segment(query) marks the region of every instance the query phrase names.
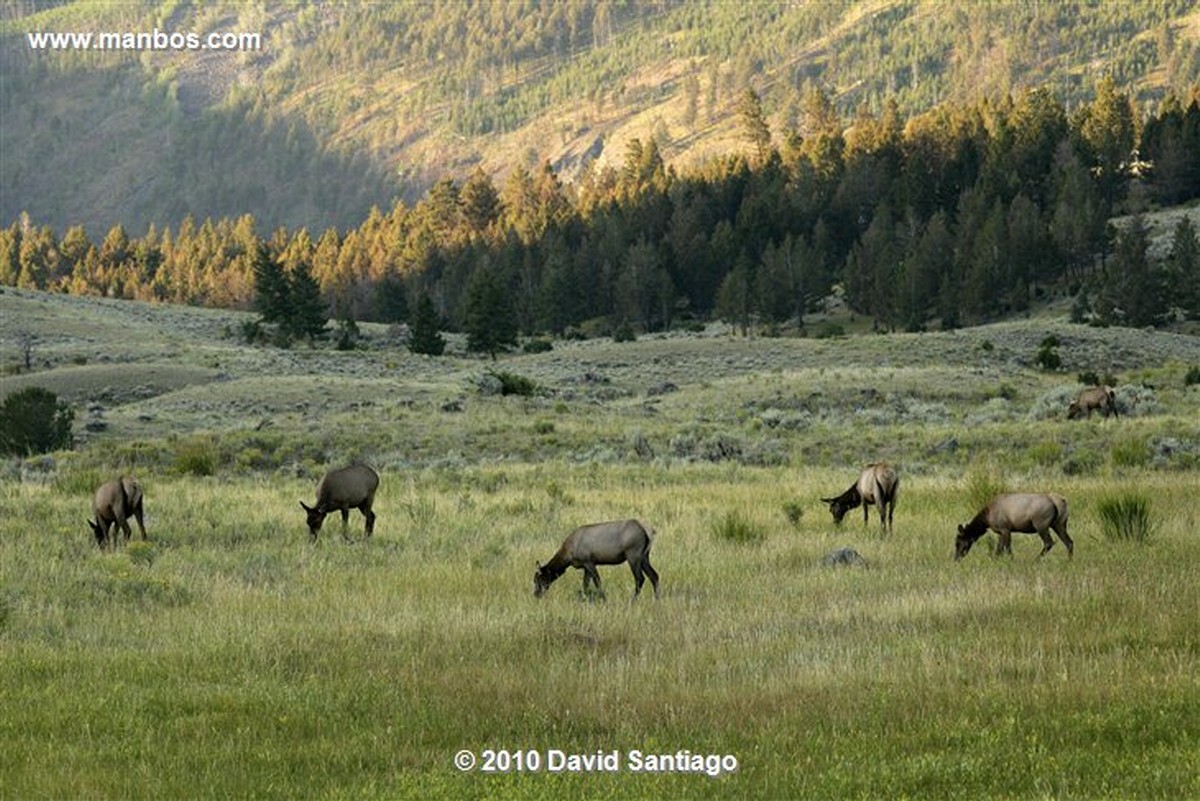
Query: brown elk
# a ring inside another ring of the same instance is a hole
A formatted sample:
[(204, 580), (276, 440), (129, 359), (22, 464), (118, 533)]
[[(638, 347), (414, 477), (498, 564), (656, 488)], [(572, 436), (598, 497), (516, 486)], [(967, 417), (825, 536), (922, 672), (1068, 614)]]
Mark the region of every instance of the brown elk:
[(143, 540), (147, 539), (144, 523), (143, 501), (144, 495), (142, 487), (136, 478), (131, 476), (120, 476), (101, 485), (93, 495), (93, 514), (96, 519), (87, 521), (96, 539), (98, 545), (102, 548), (108, 543), (115, 548), (118, 538), (118, 529), (124, 532), (125, 543), (129, 541), (132, 533), (128, 520), (131, 515), (136, 521)]
[(1107, 418), (1111, 415), (1119, 418), (1116, 403), (1114, 390), (1107, 386), (1095, 386), (1086, 388), (1080, 391), (1076, 399), (1069, 404), (1067, 415), (1069, 419), (1073, 420), (1085, 415), (1090, 418), (1092, 412), (1098, 410)]
[(309, 507), (302, 500), (300, 504), (307, 514), (307, 523), (312, 539), (316, 540), (326, 515), (337, 510), (341, 513), (343, 538), (349, 543), (347, 528), (350, 509), (356, 508), (365, 516), (365, 538), (371, 538), (376, 517), (372, 509), (375, 494), (379, 484), (379, 477), (373, 469), (363, 464), (355, 464), (347, 467), (328, 471), (319, 482), (316, 491), (317, 500), (315, 506)]
[(615, 565), (628, 561), (635, 580), (634, 599), (638, 597), (646, 576), (650, 578), (656, 599), (659, 594), (659, 576), (648, 560), (653, 538), (653, 529), (637, 520), (629, 519), (581, 526), (568, 535), (554, 556), (544, 565), (539, 564), (534, 575), (534, 596), (541, 597), (555, 580), (571, 566), (583, 570), (583, 590), (586, 595), (589, 581), (594, 584), (596, 592), (603, 596), (596, 565)]
[(840, 524), (848, 511), (862, 505), (864, 514), (864, 526), (868, 523), (868, 507), (873, 504), (878, 506), (882, 530), (889, 533), (892, 529), (892, 519), (898, 495), (899, 479), (895, 469), (883, 462), (869, 464), (862, 472), (858, 480), (839, 496), (832, 498), (821, 498), (823, 502), (828, 503), (835, 523)]
[(1044, 543), (1039, 558), (1047, 553), (1054, 544), (1049, 532), (1053, 530), (1066, 547), (1069, 559), (1073, 554), (1073, 542), (1067, 532), (1068, 512), (1067, 500), (1063, 496), (1053, 493), (1037, 494), (1016, 493), (995, 495), (982, 510), (966, 525), (959, 525), (955, 545), (955, 560), (963, 559), (975, 542), (990, 529), (998, 533), (999, 539), (994, 553), (998, 556), (1004, 553), (1012, 554), (1011, 536), (1013, 532), (1038, 534)]

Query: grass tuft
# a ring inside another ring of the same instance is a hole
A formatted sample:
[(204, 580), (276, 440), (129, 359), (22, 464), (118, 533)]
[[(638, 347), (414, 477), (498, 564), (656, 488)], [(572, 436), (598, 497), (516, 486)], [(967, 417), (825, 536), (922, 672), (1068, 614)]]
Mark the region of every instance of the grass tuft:
[(1146, 543), (1157, 528), (1157, 522), (1152, 512), (1150, 500), (1140, 493), (1127, 492), (1123, 494), (1103, 497), (1097, 504), (1097, 513), (1100, 518), (1104, 536), (1108, 541)]
[(713, 535), (719, 540), (740, 544), (748, 544), (757, 545), (765, 541), (766, 533), (762, 528), (738, 511), (729, 511), (712, 524)]

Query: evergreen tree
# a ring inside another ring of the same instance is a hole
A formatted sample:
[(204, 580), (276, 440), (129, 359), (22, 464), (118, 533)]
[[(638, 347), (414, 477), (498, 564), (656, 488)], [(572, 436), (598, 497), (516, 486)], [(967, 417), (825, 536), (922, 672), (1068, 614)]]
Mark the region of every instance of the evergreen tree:
[(753, 309), (753, 285), (754, 279), (752, 266), (747, 256), (743, 253), (738, 258), (733, 269), (728, 273), (722, 282), (717, 295), (715, 311), (721, 319), (739, 328), (743, 336), (748, 335)]
[(473, 273), (468, 284), (465, 301), (464, 318), (468, 340), (467, 349), (474, 352), (485, 352), (494, 360), (498, 352), (507, 346), (515, 346), (517, 341), (517, 320), (510, 296), (498, 275), (486, 268), (479, 268)]
[(327, 307), (321, 296), (319, 287), (306, 262), (300, 262), (295, 265), (289, 284), (290, 307), (284, 326), (287, 333), (293, 337), (312, 341), (325, 337), (328, 318)]
[(1196, 228), (1189, 217), (1183, 216), (1175, 228), (1168, 264), (1168, 296), (1175, 306), (1180, 308), (1189, 319), (1196, 320), (1200, 319), (1200, 243)]
[(411, 336), (408, 347), (411, 352), (421, 354), (436, 356), (441, 355), (444, 351), (446, 343), (444, 338), (440, 332), (440, 320), (431, 298), (426, 293), (419, 301), (411, 329)]
[(1114, 255), (1105, 272), (1097, 310), (1098, 317), (1102, 323), (1135, 327), (1154, 325), (1161, 322), (1166, 310), (1160, 274), (1149, 258), (1149, 233), (1145, 221), (1137, 214), (1117, 237)]
[(746, 88), (739, 99), (737, 108), (743, 131), (743, 136), (754, 148), (756, 159), (759, 164), (765, 163), (770, 153), (771, 145), (771, 134), (763, 111), (760, 96), (752, 89)]
[(261, 322), (270, 324), (283, 323), (289, 315), (291, 300), (291, 291), (288, 279), (279, 263), (274, 259), (265, 244), (260, 242), (256, 248), (252, 264), (255, 292), (254, 308), (260, 313)]
[(0, 453), (25, 456), (71, 447), (72, 443), (71, 427), (74, 417), (73, 411), (65, 402), (59, 401), (54, 393), (41, 387), (31, 386), (8, 395), (0, 405)]

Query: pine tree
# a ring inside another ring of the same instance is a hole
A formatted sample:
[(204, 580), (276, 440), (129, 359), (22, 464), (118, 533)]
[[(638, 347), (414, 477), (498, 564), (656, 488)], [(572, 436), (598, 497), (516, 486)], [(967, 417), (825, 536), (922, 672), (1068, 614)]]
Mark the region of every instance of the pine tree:
[(291, 298), (289, 282), (281, 266), (271, 255), (265, 243), (260, 242), (256, 248), (252, 266), (255, 290), (254, 308), (259, 312), (262, 323), (281, 323), (288, 317)]
[(1195, 320), (1200, 319), (1200, 240), (1195, 227), (1188, 216), (1183, 216), (1175, 228), (1169, 260), (1167, 293), (1173, 304), (1179, 307), (1189, 319)]
[(444, 351), (446, 342), (440, 331), (440, 320), (432, 300), (428, 295), (422, 295), (417, 307), (416, 313), (411, 329), (411, 337), (408, 345), (410, 352), (435, 356), (441, 355)]
[(509, 294), (498, 277), (485, 267), (473, 272), (468, 285), (465, 301), (464, 317), (468, 340), (468, 350), (488, 353), (493, 360), (500, 350), (507, 346), (515, 346), (517, 339), (517, 319)]
[(284, 326), (288, 334), (296, 338), (312, 341), (325, 337), (328, 319), (327, 308), (321, 297), (319, 286), (305, 262), (299, 262), (294, 267), (289, 286), (290, 307)]
[(760, 96), (752, 89), (746, 89), (739, 98), (738, 107), (738, 114), (742, 125), (744, 138), (754, 147), (756, 158), (759, 164), (765, 163), (770, 153), (771, 134), (763, 111)]

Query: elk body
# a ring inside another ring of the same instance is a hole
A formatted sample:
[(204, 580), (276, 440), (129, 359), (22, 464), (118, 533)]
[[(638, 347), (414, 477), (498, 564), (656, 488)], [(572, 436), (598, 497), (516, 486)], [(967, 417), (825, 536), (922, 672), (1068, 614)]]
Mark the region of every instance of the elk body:
[(372, 509), (375, 494), (379, 484), (379, 477), (373, 469), (363, 464), (355, 464), (350, 466), (329, 471), (323, 476), (316, 489), (316, 504), (310, 507), (301, 500), (300, 504), (307, 514), (307, 523), (311, 537), (315, 541), (327, 514), (337, 511), (341, 513), (343, 539), (350, 541), (347, 530), (350, 509), (358, 509), (365, 516), (365, 537), (369, 539), (372, 534), (376, 516)]
[(899, 478), (893, 467), (883, 462), (869, 464), (862, 472), (858, 480), (839, 496), (832, 498), (821, 498), (822, 501), (828, 504), (835, 523), (840, 524), (848, 511), (862, 505), (864, 514), (864, 526), (868, 521), (868, 507), (873, 504), (878, 506), (882, 530), (889, 533), (892, 529), (892, 520), (898, 494)]
[(102, 484), (95, 492), (93, 498), (93, 519), (87, 521), (96, 539), (98, 545), (102, 548), (107, 544), (116, 547), (118, 529), (124, 532), (125, 543), (129, 541), (132, 533), (128, 520), (132, 516), (136, 521), (143, 540), (148, 539), (144, 525), (143, 500), (143, 490), (137, 479), (131, 476), (122, 476)]
[(656, 598), (659, 593), (659, 576), (648, 560), (653, 538), (652, 529), (639, 521), (630, 519), (581, 526), (568, 535), (554, 556), (544, 565), (539, 564), (534, 576), (534, 596), (539, 597), (570, 567), (579, 568), (584, 572), (583, 587), (585, 594), (590, 580), (603, 598), (597, 565), (613, 565), (628, 562), (635, 580), (634, 599), (639, 595), (645, 578), (649, 576)]
[(1080, 391), (1075, 400), (1069, 404), (1067, 415), (1069, 419), (1073, 420), (1086, 415), (1089, 419), (1093, 411), (1100, 411), (1106, 419), (1111, 415), (1119, 418), (1116, 405), (1114, 389), (1107, 386), (1096, 386), (1086, 388)]
[(1039, 534), (1044, 544), (1038, 558), (1044, 555), (1055, 545), (1049, 531), (1054, 531), (1067, 549), (1069, 558), (1073, 555), (1073, 542), (1067, 532), (1068, 504), (1064, 497), (1054, 493), (1037, 494), (1015, 493), (994, 496), (982, 510), (966, 525), (959, 525), (955, 545), (955, 561), (959, 560), (968, 553), (973, 544), (990, 529), (1000, 536), (994, 554), (1012, 553), (1011, 536), (1013, 532)]

